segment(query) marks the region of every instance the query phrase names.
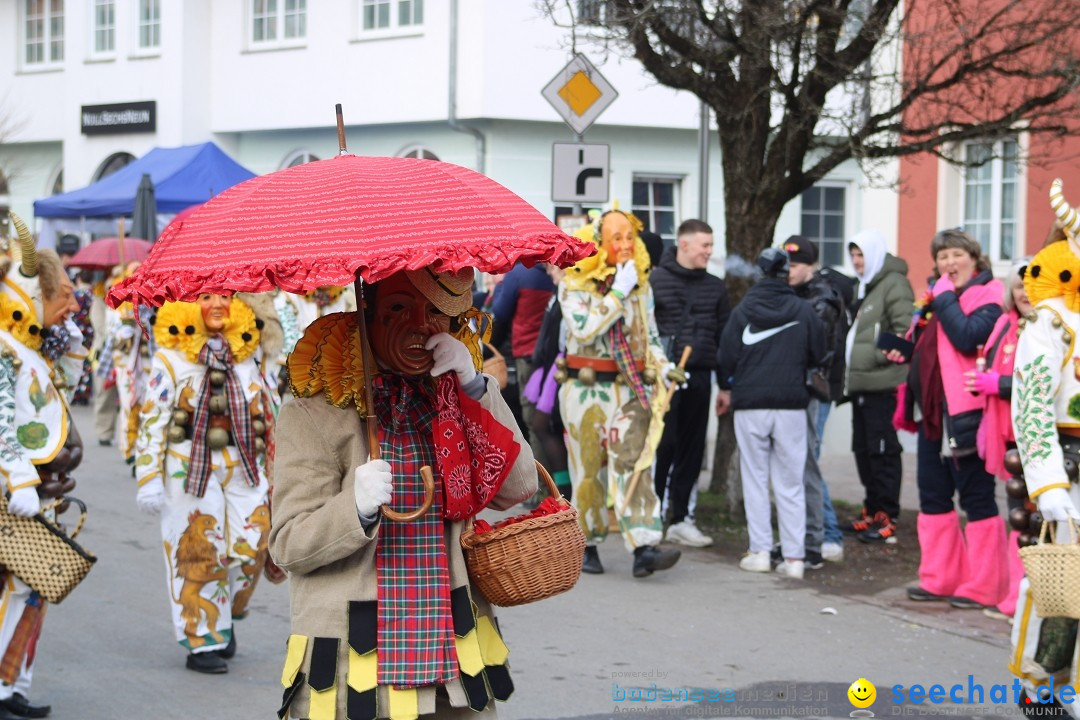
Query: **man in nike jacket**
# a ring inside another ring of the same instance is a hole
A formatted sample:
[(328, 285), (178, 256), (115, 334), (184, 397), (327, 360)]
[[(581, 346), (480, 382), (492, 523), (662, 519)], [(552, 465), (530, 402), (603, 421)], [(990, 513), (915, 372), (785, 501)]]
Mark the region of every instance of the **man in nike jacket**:
[(778, 248), (766, 248), (756, 261), (764, 276), (734, 309), (722, 335), (718, 356), (719, 385), (730, 397), (740, 458), (744, 503), (750, 538), (749, 553), (739, 562), (742, 569), (755, 572), (770, 572), (769, 551), (772, 545), (769, 492), (770, 475), (776, 500), (783, 559), (776, 572), (798, 579), (803, 577), (806, 512), (802, 471), (807, 450), (805, 411), (811, 398), (806, 387), (807, 368), (820, 366), (827, 351), (824, 329), (809, 303), (797, 297), (787, 282), (790, 261), (786, 252)]

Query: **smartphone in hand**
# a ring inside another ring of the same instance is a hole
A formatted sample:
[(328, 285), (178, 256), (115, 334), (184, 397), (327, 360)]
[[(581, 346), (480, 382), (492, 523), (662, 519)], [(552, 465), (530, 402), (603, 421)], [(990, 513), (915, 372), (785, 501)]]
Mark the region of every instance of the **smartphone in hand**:
[(877, 337), (876, 347), (884, 351), (896, 350), (902, 355), (905, 363), (910, 362), (914, 352), (914, 343), (907, 340), (892, 333), (883, 332)]

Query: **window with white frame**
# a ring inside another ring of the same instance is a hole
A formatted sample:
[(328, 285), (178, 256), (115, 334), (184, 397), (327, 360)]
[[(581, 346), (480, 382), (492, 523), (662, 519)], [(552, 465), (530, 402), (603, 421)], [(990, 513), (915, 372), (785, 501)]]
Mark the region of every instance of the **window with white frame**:
[(160, 8), (160, 0), (138, 0), (138, 49), (143, 50), (151, 50), (160, 48), (161, 21)]
[(846, 185), (823, 185), (814, 186), (803, 192), (801, 198), (801, 221), (800, 234), (818, 244), (820, 263), (824, 267), (842, 266), (844, 262), (846, 205)]
[(281, 165), (280, 169), (290, 168), (321, 159), (307, 150), (298, 150), (289, 154)]
[(405, 30), (422, 26), (424, 18), (424, 0), (361, 0), (361, 30), (365, 32)]
[(92, 25), (92, 40), (91, 49), (93, 55), (112, 55), (115, 51), (116, 23), (116, 15), (115, 0), (93, 0)]
[(38, 67), (61, 63), (64, 59), (64, 0), (24, 0), (22, 5), (23, 13), (23, 62), (25, 66)]
[(251, 0), (251, 40), (254, 45), (292, 44), (306, 38), (306, 0)]
[(672, 243), (676, 240), (677, 218), (677, 211), (681, 178), (666, 176), (651, 176), (635, 175), (633, 180), (632, 195), (632, 213), (642, 221), (645, 231), (656, 233), (664, 240), (665, 246)]
[(1020, 231), (1019, 210), (1020, 167), (1018, 142), (1014, 137), (993, 142), (974, 142), (963, 145), (963, 191), (961, 195), (961, 216), (963, 229), (979, 241), (985, 254), (993, 261), (1008, 261), (1021, 254), (1022, 244), (1017, 237)]

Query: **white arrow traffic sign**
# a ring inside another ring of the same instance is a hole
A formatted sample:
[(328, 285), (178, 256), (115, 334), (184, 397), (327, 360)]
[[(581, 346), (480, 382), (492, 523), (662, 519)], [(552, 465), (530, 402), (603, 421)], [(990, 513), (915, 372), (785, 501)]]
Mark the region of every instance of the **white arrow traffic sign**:
[(552, 180), (552, 200), (556, 202), (597, 203), (606, 203), (609, 197), (609, 145), (598, 144), (553, 143)]

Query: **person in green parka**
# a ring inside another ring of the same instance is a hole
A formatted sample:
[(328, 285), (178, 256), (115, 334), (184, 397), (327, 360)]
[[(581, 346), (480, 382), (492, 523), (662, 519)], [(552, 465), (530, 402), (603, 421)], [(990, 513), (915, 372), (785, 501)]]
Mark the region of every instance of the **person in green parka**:
[(865, 499), (860, 517), (840, 526), (865, 543), (895, 543), (902, 471), (901, 456), (902, 450), (892, 423), (897, 401), (897, 387), (906, 380), (907, 366), (890, 361), (878, 346), (878, 337), (884, 332), (903, 337), (911, 324), (914, 302), (913, 288), (907, 278), (908, 263), (887, 252), (887, 242), (881, 231), (865, 230), (856, 235), (847, 245), (858, 281), (852, 311), (856, 314), (846, 341), (845, 396), (851, 400), (853, 411), (852, 447), (860, 480), (865, 490)]

